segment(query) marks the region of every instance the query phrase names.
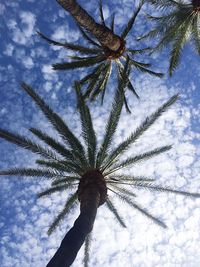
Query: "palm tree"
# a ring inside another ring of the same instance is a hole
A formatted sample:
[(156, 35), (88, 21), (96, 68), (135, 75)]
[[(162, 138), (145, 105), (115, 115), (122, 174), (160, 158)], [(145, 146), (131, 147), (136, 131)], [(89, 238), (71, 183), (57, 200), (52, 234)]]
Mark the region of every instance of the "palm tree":
[[(78, 27), (83, 37), (91, 46), (87, 47), (66, 42), (62, 43), (51, 39), (47, 37), (42, 33), (38, 32), (40, 36), (52, 45), (60, 46), (73, 51), (78, 52), (81, 56), (70, 56), (73, 61), (53, 64), (53, 70), (65, 70), (90, 67), (96, 65), (89, 74), (82, 78), (80, 81), (81, 86), (85, 87), (84, 98), (93, 101), (101, 94), (101, 102), (103, 102), (107, 83), (112, 71), (112, 60), (116, 63), (117, 74), (119, 83), (119, 81), (128, 55), (130, 58), (130, 63), (136, 70), (160, 77), (162, 77), (163, 73), (158, 73), (149, 69), (152, 64), (137, 61), (134, 57), (144, 52), (149, 51), (150, 48), (136, 49), (126, 48), (126, 38), (134, 24), (137, 16), (143, 5), (143, 0), (140, 4), (131, 17), (120, 36), (116, 35), (114, 32), (114, 15), (111, 20), (110, 28), (105, 24), (101, 0), (99, 9), (100, 11), (101, 24), (95, 22), (93, 18), (89, 16), (89, 14), (78, 5), (76, 1), (60, 0), (56, 1), (75, 18)], [(139, 97), (135, 89), (129, 79), (127, 87), (137, 98)], [(126, 97), (124, 98), (127, 110), (130, 112), (128, 106)]]
[(126, 227), (123, 219), (120, 215), (113, 201), (113, 195), (122, 200), (162, 227), (166, 228), (165, 224), (142, 207), (134, 200), (136, 196), (132, 188), (144, 188), (148, 190), (152, 190), (175, 193), (193, 197), (200, 197), (200, 194), (185, 192), (154, 184), (154, 180), (147, 177), (138, 177), (134, 175), (130, 175), (120, 174), (119, 171), (125, 168), (158, 155), (170, 149), (171, 145), (162, 146), (140, 154), (131, 156), (125, 159), (119, 159), (130, 147), (177, 99), (178, 95), (172, 97), (152, 114), (144, 120), (142, 124), (125, 140), (120, 143), (116, 148), (112, 148), (112, 140), (118, 124), (123, 105), (124, 89), (128, 81), (128, 74), (130, 71), (130, 66), (127, 61), (125, 66), (119, 88), (116, 91), (111, 111), (106, 126), (104, 138), (99, 148), (97, 146), (96, 135), (93, 126), (90, 111), (83, 98), (80, 90), (79, 83), (75, 84), (78, 102), (78, 108), (80, 116), (82, 129), (83, 145), (78, 137), (76, 137), (59, 115), (55, 113), (33, 89), (28, 85), (22, 82), (22, 88), (33, 100), (59, 134), (63, 141), (62, 143), (58, 141), (40, 129), (30, 128), (30, 132), (46, 144), (48, 148), (34, 142), (30, 139), (21, 135), (0, 128), (0, 137), (10, 142), (37, 154), (40, 157), (36, 161), (39, 167), (35, 168), (12, 168), (0, 171), (0, 175), (11, 175), (37, 177), (41, 177), (51, 180), (51, 186), (44, 191), (38, 194), (38, 197), (44, 197), (56, 192), (66, 191), (71, 190), (62, 211), (57, 216), (49, 228), (48, 233), (51, 234), (70, 210), (80, 202), (80, 214), (74, 223), (73, 227), (68, 231), (56, 253), (47, 265), (47, 267), (51, 267), (70, 266), (75, 259), (78, 252), (85, 240), (86, 242), (84, 266), (88, 266), (88, 251), (90, 239), (90, 235), (96, 216), (98, 207), (104, 204), (114, 215), (121, 226)]
[(149, 32), (141, 38), (139, 38), (140, 40), (146, 38), (152, 38), (159, 37), (160, 39), (157, 45), (155, 46), (154, 51), (157, 51), (164, 48), (165, 46), (169, 45), (171, 46), (170, 57), (169, 74), (172, 75), (174, 71), (178, 66), (180, 62), (182, 50), (187, 42), (192, 41), (192, 42), (197, 53), (200, 55), (200, 0), (191, 0), (190, 3), (186, 3), (186, 1), (181, 0), (177, 1), (173, 0), (146, 0), (153, 4), (157, 8), (159, 8), (165, 12), (161, 17), (148, 16), (149, 19), (155, 22), (155, 27)]

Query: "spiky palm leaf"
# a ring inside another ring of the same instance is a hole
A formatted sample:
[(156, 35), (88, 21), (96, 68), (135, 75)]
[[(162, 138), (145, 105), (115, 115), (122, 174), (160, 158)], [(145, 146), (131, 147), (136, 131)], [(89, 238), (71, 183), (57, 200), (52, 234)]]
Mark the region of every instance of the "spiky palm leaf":
[[(143, 53), (149, 50), (149, 48), (135, 49), (130, 49), (125, 46), (127, 36), (130, 32), (141, 9), (144, 3), (144, 0), (141, 0), (140, 4), (135, 10), (129, 20), (127, 24), (124, 28), (119, 38), (122, 43), (120, 47), (117, 51), (114, 51), (104, 45), (100, 44), (94, 35), (93, 38), (89, 35), (88, 30), (83, 28), (82, 25), (77, 24), (78, 27), (83, 38), (86, 42), (90, 44), (90, 47), (69, 43), (62, 43), (51, 39), (47, 37), (43, 34), (39, 32), (40, 37), (47, 41), (49, 44), (59, 46), (79, 53), (82, 57), (72, 56), (68, 58), (75, 59), (70, 62), (58, 63), (52, 65), (54, 70), (67, 70), (81, 68), (87, 68), (97, 64), (97, 66), (93, 67), (89, 74), (88, 74), (79, 81), (81, 85), (83, 92), (84, 98), (93, 101), (101, 95), (101, 103), (103, 104), (107, 83), (111, 74), (112, 70), (112, 62), (118, 65), (120, 64), (123, 70), (125, 63), (125, 59), (129, 56), (132, 60), (132, 68), (138, 71), (159, 77), (163, 77), (161, 73), (157, 73), (150, 69), (151, 65), (149, 64), (144, 66), (144, 63), (135, 61), (134, 57)], [(102, 1), (99, 1), (99, 9), (101, 25), (106, 31), (109, 27), (113, 35), (117, 36), (114, 32), (114, 16), (111, 17), (111, 23), (110, 27), (106, 25), (106, 23), (103, 12)], [(133, 92), (136, 97), (138, 97), (136, 90), (132, 84), (130, 80), (127, 85), (129, 89)], [(68, 5), (67, 1), (58, 1), (64, 8)], [(127, 111), (131, 112), (130, 111), (126, 97), (124, 97), (124, 101), (126, 106)]]
[(158, 8), (164, 11), (164, 14), (160, 17), (146, 16), (156, 24), (153, 29), (142, 37), (141, 39), (149, 38), (150, 39), (155, 37), (160, 39), (158, 43), (153, 50), (155, 52), (167, 46), (170, 46), (169, 74), (172, 75), (178, 66), (180, 62), (182, 51), (186, 43), (189, 42), (194, 45), (196, 51), (200, 56), (200, 2), (193, 0), (189, 3), (185, 1), (161, 0), (146, 0)]
[[(129, 80), (128, 75), (130, 71), (130, 62), (128, 58), (125, 64), (119, 86), (116, 92), (108, 121), (106, 125), (104, 138), (99, 147), (97, 145), (95, 133), (89, 108), (84, 101), (80, 90), (79, 83), (75, 85), (82, 128), (82, 133), (84, 144), (75, 136), (64, 121), (46, 104), (42, 98), (38, 96), (32, 88), (24, 83), (22, 84), (22, 88), (30, 95), (61, 136), (63, 139), (63, 144), (42, 131), (31, 128), (31, 132), (35, 134), (40, 140), (44, 141), (49, 148), (42, 149), (30, 140), (16, 134), (10, 134), (8, 131), (2, 130), (0, 137), (23, 148), (28, 149), (37, 154), (42, 155), (43, 159), (39, 158), (36, 162), (40, 168), (32, 168), (10, 169), (1, 171), (0, 175), (10, 175), (36, 177), (53, 180), (50, 187), (37, 195), (40, 197), (44, 197), (56, 192), (67, 191), (72, 191), (65, 203), (64, 209), (59, 212), (50, 227), (48, 233), (51, 234), (72, 208), (77, 202), (77, 198), (81, 202), (82, 196), (89, 184), (85, 187), (84, 182), (86, 178), (90, 173), (94, 179), (92, 186), (98, 188), (100, 197), (103, 196), (101, 204), (106, 203), (106, 207), (111, 211), (121, 226), (125, 228), (125, 223), (113, 201), (114, 197), (116, 196), (131, 207), (139, 211), (148, 218), (166, 229), (166, 225), (159, 219), (150, 214), (147, 210), (135, 202), (135, 189), (143, 188), (148, 190), (180, 194), (192, 197), (200, 197), (200, 194), (176, 190), (172, 188), (155, 185), (154, 180), (148, 177), (141, 177), (119, 174), (118, 170), (137, 163), (141, 160), (145, 160), (168, 150), (170, 146), (161, 147), (139, 155), (135, 155), (126, 159), (119, 160), (130, 147), (153, 123), (157, 121), (164, 112), (178, 99), (178, 94), (172, 97), (152, 114), (124, 141), (119, 144), (116, 148), (112, 148), (112, 143), (119, 120), (123, 105), (124, 97), (124, 90)], [(110, 193), (104, 195), (100, 190), (103, 182)], [(86, 244), (85, 267), (88, 263), (88, 240)], [(51, 150), (55, 151), (56, 154), (52, 159), (46, 151)], [(98, 180), (98, 176), (99, 174), (102, 180)], [(91, 179), (86, 181), (91, 184)]]

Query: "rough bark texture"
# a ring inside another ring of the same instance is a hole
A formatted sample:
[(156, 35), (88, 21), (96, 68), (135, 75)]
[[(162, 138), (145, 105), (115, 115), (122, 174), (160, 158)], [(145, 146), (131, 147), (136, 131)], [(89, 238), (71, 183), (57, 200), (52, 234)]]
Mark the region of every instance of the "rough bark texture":
[(78, 3), (74, 0), (57, 0), (58, 3), (73, 16), (76, 21), (84, 28), (93, 34), (103, 46), (113, 51), (117, 51), (120, 49), (121, 45), (121, 38), (113, 33), (111, 30), (106, 27), (95, 22), (95, 21)]
[(87, 236), (92, 230), (96, 215), (98, 207), (105, 202), (107, 194), (107, 190), (106, 186), (105, 181), (101, 173), (95, 170), (87, 173), (82, 176), (79, 186), (78, 191), (78, 196), (80, 203), (80, 215), (76, 220), (73, 226), (67, 233), (62, 241), (60, 246), (55, 254), (46, 267), (67, 267), (71, 265), (75, 259), (79, 250), (83, 244)]

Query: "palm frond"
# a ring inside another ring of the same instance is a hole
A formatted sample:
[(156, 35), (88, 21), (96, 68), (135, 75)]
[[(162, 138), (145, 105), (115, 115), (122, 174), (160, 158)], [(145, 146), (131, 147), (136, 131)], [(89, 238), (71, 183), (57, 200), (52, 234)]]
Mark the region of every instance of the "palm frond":
[(151, 214), (145, 209), (138, 204), (127, 196), (125, 195), (117, 194), (119, 193), (115, 192), (116, 194), (119, 198), (120, 199), (125, 202), (130, 206), (133, 208), (134, 208), (139, 211), (148, 218), (158, 225), (164, 228), (167, 228), (167, 226), (161, 221), (157, 218), (155, 217)]
[(151, 66), (149, 63), (144, 63), (136, 61), (137, 60), (130, 59), (131, 64), (138, 70), (142, 72), (145, 72), (149, 74), (157, 77), (161, 78), (165, 75), (162, 73), (158, 73), (149, 69), (145, 68)]
[(101, 23), (105, 28), (106, 26), (104, 17), (102, 4), (102, 0), (99, 0), (99, 11), (100, 15)]
[(11, 169), (4, 170), (0, 170), (0, 175), (2, 176), (13, 175), (25, 177), (40, 177), (50, 179), (54, 178), (58, 178), (62, 177), (58, 171), (51, 171), (47, 169), (47, 170), (42, 169), (26, 168), (9, 168)]
[[(116, 62), (118, 70), (118, 84), (119, 82), (119, 81), (122, 77), (122, 75), (124, 67), (120, 60), (116, 61)], [(133, 86), (129, 78), (128, 79), (127, 88), (137, 97), (135, 98), (139, 98), (139, 96)]]
[(102, 105), (103, 105), (105, 93), (107, 84), (111, 74), (112, 70), (112, 65), (110, 61), (109, 65), (106, 75), (104, 84), (102, 89), (101, 104)]
[(120, 181), (125, 182), (132, 182), (133, 184), (138, 182), (144, 182), (142, 183), (149, 182), (153, 182), (156, 180), (154, 179), (143, 176), (136, 176), (126, 175), (122, 174), (124, 175), (120, 175), (114, 174), (116, 175), (109, 175), (107, 178), (107, 180), (110, 182), (108, 183), (113, 182), (119, 183)]
[(88, 82), (96, 75), (97, 75), (98, 72), (102, 70), (101, 69), (105, 66), (105, 63), (103, 63), (99, 64), (96, 68), (94, 68), (92, 72), (85, 76), (80, 80), (79, 81), (80, 84), (82, 85)]
[(123, 105), (123, 103), (124, 89), (127, 83), (127, 78), (129, 74), (130, 70), (129, 59), (128, 57), (126, 63), (124, 70), (123, 75), (117, 90), (116, 91), (115, 97), (112, 105), (112, 109), (110, 113), (109, 118), (106, 125), (106, 131), (100, 148), (97, 157), (97, 166), (95, 167), (99, 168), (104, 160), (108, 150), (111, 144), (112, 139), (117, 127), (121, 112)]
[(176, 69), (180, 61), (180, 57), (183, 47), (188, 39), (190, 35), (191, 30), (190, 29), (192, 21), (193, 20), (189, 17), (185, 22), (180, 32), (176, 37), (176, 38), (173, 43), (173, 46), (170, 57), (170, 62), (169, 71), (170, 75), (172, 75), (174, 70)]
[(108, 175), (116, 171), (134, 164), (138, 162), (149, 159), (160, 154), (165, 152), (171, 149), (172, 146), (164, 146), (160, 147), (150, 151), (144, 153), (133, 157), (129, 157), (129, 158), (121, 162), (116, 165), (115, 165), (108, 171)]
[(184, 191), (175, 190), (169, 187), (163, 186), (159, 186), (149, 183), (151, 184), (145, 184), (138, 182), (140, 183), (137, 183), (133, 186), (135, 187), (147, 189), (151, 191), (155, 191), (164, 192), (172, 193), (182, 195), (189, 197), (199, 198), (200, 197), (200, 193), (192, 193)]
[(85, 30), (77, 23), (76, 24), (79, 29), (81, 33), (83, 38), (92, 45), (99, 47), (99, 49), (97, 50), (102, 51), (102, 49), (101, 45), (92, 39), (89, 35), (89, 33), (87, 34)]
[(125, 188), (121, 185), (119, 184), (109, 183), (109, 190), (113, 189), (115, 193), (120, 194), (123, 196), (124, 195), (132, 197), (136, 197), (136, 194), (129, 190)]
[(83, 137), (87, 146), (88, 158), (89, 163), (90, 167), (94, 167), (95, 165), (96, 145), (97, 147), (96, 135), (93, 126), (91, 115), (88, 107), (83, 99), (83, 97), (80, 90), (80, 86), (78, 82), (75, 82), (75, 87), (77, 98), (78, 103), (78, 107), (80, 115), (82, 128)]
[(117, 210), (117, 209), (114, 204), (109, 197), (108, 199), (107, 197), (106, 202), (107, 208), (111, 211), (119, 223), (122, 227), (126, 228), (126, 226), (123, 219), (119, 214)]
[(193, 20), (192, 32), (193, 34), (193, 41), (197, 52), (200, 56), (200, 30), (199, 26), (200, 22), (200, 15), (198, 11), (197, 13)]
[[(106, 65), (105, 72), (102, 72), (101, 75), (102, 79), (98, 82), (96, 88), (91, 95), (90, 100), (93, 101), (96, 99), (96, 98), (101, 92), (105, 94), (105, 91), (107, 83), (111, 73), (111, 62), (110, 62)], [(104, 97), (103, 95), (102, 100), (103, 101)], [(103, 102), (101, 103), (103, 104)]]
[(114, 30), (115, 22), (115, 14), (112, 14), (111, 17), (111, 21), (110, 28), (113, 33), (114, 33), (115, 29)]
[(121, 35), (121, 36), (124, 40), (132, 28), (134, 24), (136, 18), (142, 7), (144, 3), (144, 1), (140, 1), (140, 3), (137, 9), (136, 9), (128, 22), (127, 26), (126, 26)]
[(174, 0), (146, 0), (158, 8), (165, 10), (165, 9), (170, 8), (176, 8), (180, 6), (180, 4), (185, 4), (181, 1), (178, 2)]
[(39, 107), (45, 116), (58, 132), (65, 142), (70, 145), (70, 146), (74, 152), (75, 156), (81, 161), (83, 165), (87, 165), (87, 162), (85, 156), (84, 149), (81, 143), (80, 142), (68, 127), (67, 125), (58, 114), (55, 113), (44, 101), (30, 86), (25, 83), (22, 83), (22, 87), (27, 93), (34, 101)]
[(99, 56), (88, 57), (87, 59), (79, 60), (71, 62), (59, 63), (53, 64), (52, 66), (54, 70), (67, 70), (71, 69), (82, 68), (92, 66), (105, 60), (107, 60), (106, 59), (105, 55), (97, 55)]
[(52, 186), (56, 186), (56, 185), (68, 183), (76, 181), (80, 181), (80, 177), (76, 176), (71, 176), (73, 175), (69, 176), (63, 176), (63, 175), (61, 176), (65, 178), (59, 179), (58, 179), (52, 182)]
[(114, 160), (120, 155), (126, 151), (130, 146), (132, 144), (147, 130), (148, 130), (150, 126), (152, 126), (155, 121), (173, 104), (176, 102), (179, 97), (179, 95), (178, 94), (173, 96), (159, 108), (158, 107), (157, 111), (152, 114), (145, 119), (142, 123), (136, 130), (135, 132), (130, 135), (127, 139), (119, 144), (117, 148), (116, 148), (111, 152), (109, 156), (106, 160), (105, 164), (103, 168), (104, 170), (113, 164)]
[(76, 193), (78, 192), (76, 192), (72, 194), (67, 200), (63, 209), (54, 220), (52, 224), (50, 226), (48, 230), (48, 235), (50, 235), (56, 228), (59, 224), (64, 218), (67, 213), (71, 210), (75, 203), (77, 199), (78, 194)]
[(71, 151), (67, 149), (60, 143), (53, 138), (48, 135), (40, 130), (35, 128), (30, 128), (29, 130), (35, 135), (43, 141), (53, 149), (57, 151), (58, 153), (64, 157), (69, 160), (74, 160), (75, 158), (72, 151)]
[(142, 54), (146, 52), (150, 51), (153, 49), (150, 47), (145, 47), (147, 48), (137, 49), (126, 49), (128, 50), (125, 50), (133, 55)]
[(53, 40), (47, 37), (43, 34), (41, 32), (37, 32), (41, 38), (42, 38), (48, 42), (50, 44), (63, 47), (71, 50), (76, 51), (80, 53), (87, 54), (96, 54), (101, 53), (101, 50), (100, 49), (88, 48), (83, 46), (77, 45), (75, 45), (71, 43), (66, 43), (68, 42), (63, 43), (56, 41)]
[(71, 189), (75, 187), (77, 187), (78, 183), (67, 183), (69, 184), (60, 185), (52, 187), (51, 187), (48, 189), (37, 194), (37, 196), (38, 198), (45, 197), (53, 193), (57, 192), (61, 192), (67, 189)]
[(82, 168), (74, 162), (68, 161), (50, 161), (40, 160), (36, 160), (36, 163), (43, 166), (64, 172), (75, 173), (79, 174), (82, 173)]
[(99, 67), (94, 75), (90, 78), (88, 82), (88, 86), (84, 94), (83, 95), (84, 99), (86, 99), (90, 98), (91, 94), (93, 91), (95, 87), (99, 81), (100, 79), (101, 81), (102, 73), (102, 72), (105, 73), (106, 64), (105, 63), (101, 65), (99, 65)]
[(89, 267), (89, 257), (91, 244), (92, 238), (92, 233), (90, 232), (87, 236), (85, 241), (84, 252), (84, 256), (83, 261), (84, 267)]
[(57, 159), (56, 155), (51, 151), (48, 149), (44, 148), (39, 145), (35, 143), (31, 140), (18, 134), (15, 134), (3, 129), (0, 129), (0, 138), (2, 138), (9, 142), (17, 145), (18, 146), (31, 151), (32, 152), (40, 155), (43, 157), (45, 157), (51, 159)]

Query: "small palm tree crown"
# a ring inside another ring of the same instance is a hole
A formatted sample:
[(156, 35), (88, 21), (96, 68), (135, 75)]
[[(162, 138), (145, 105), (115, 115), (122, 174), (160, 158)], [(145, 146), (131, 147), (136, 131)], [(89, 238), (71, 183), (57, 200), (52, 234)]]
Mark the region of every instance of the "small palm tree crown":
[[(136, 70), (160, 77), (164, 76), (162, 73), (158, 73), (150, 69), (151, 64), (137, 61), (134, 57), (139, 54), (149, 51), (149, 47), (141, 49), (132, 49), (126, 47), (126, 38), (135, 23), (136, 18), (142, 7), (144, 2), (142, 1), (131, 17), (120, 36), (119, 36), (114, 33), (115, 25), (114, 27), (115, 19), (113, 14), (110, 25), (106, 27), (102, 6), (101, 0), (99, 5), (101, 24), (104, 30), (109, 29), (113, 36), (117, 36), (120, 40), (121, 44), (118, 50), (112, 50), (98, 41), (93, 34), (92, 35), (77, 23), (77, 25), (83, 37), (91, 46), (87, 47), (81, 45), (77, 45), (67, 42), (63, 43), (50, 39), (40, 32), (37, 33), (50, 44), (62, 47), (77, 52), (82, 56), (71, 56), (72, 62), (57, 63), (52, 65), (54, 70), (65, 70), (90, 67), (96, 65), (89, 74), (88, 74), (79, 81), (81, 86), (85, 88), (84, 94), (83, 95), (84, 99), (95, 100), (101, 93), (101, 102), (103, 102), (107, 83), (112, 71), (112, 62), (116, 63), (118, 82), (119, 82), (125, 63), (127, 56), (129, 56), (132, 68), (133, 66)], [(133, 85), (129, 80), (127, 87), (137, 98), (139, 97)], [(124, 97), (127, 110), (130, 112), (128, 106), (126, 97)], [(68, 2), (66, 1), (57, 1), (61, 4), (60, 2)], [(95, 23), (98, 27), (99, 23)]]
[(158, 17), (147, 15), (149, 19), (155, 22), (155, 27), (149, 32), (139, 39), (140, 40), (146, 38), (152, 38), (159, 37), (160, 39), (158, 43), (153, 50), (157, 51), (161, 49), (170, 44), (171, 46), (169, 72), (170, 75), (172, 75), (174, 71), (178, 66), (180, 62), (181, 56), (182, 51), (186, 43), (190, 41), (194, 46), (196, 51), (200, 56), (200, 0), (192, 0), (189, 4), (182, 0), (177, 1), (173, 0), (146, 0), (151, 3), (156, 7), (159, 8), (165, 12), (162, 16)]
[[(161, 146), (145, 152), (138, 155), (134, 155), (122, 160), (119, 159), (141, 135), (150, 128), (159, 117), (178, 99), (178, 94), (172, 97), (152, 114), (146, 118), (136, 130), (116, 147), (112, 148), (112, 140), (118, 124), (123, 105), (124, 89), (129, 81), (127, 76), (130, 72), (130, 64), (127, 59), (118, 90), (117, 88), (110, 114), (106, 125), (104, 137), (98, 149), (96, 135), (93, 126), (90, 111), (84, 100), (78, 82), (75, 86), (78, 102), (78, 106), (81, 122), (84, 144), (74, 135), (62, 118), (51, 109), (45, 102), (29, 85), (22, 83), (22, 88), (34, 101), (55, 129), (59, 134), (63, 141), (62, 143), (58, 141), (40, 129), (30, 128), (30, 132), (44, 142), (47, 146), (42, 146), (23, 136), (0, 128), (0, 137), (8, 141), (37, 154), (40, 157), (36, 161), (38, 168), (13, 168), (0, 171), (0, 175), (11, 175), (36, 177), (40, 177), (52, 180), (50, 188), (38, 194), (38, 197), (43, 197), (54, 193), (66, 190), (72, 190), (72, 194), (69, 194), (63, 209), (54, 220), (47, 233), (51, 234), (76, 203), (78, 198), (82, 206), (87, 201), (85, 191), (89, 188), (96, 188), (99, 195), (98, 206), (104, 204), (112, 212), (119, 223), (122, 227), (126, 227), (125, 223), (118, 211), (113, 201), (114, 196), (122, 200), (131, 207), (137, 210), (157, 224), (165, 228), (167, 227), (163, 222), (156, 218), (135, 201), (135, 193), (132, 188), (140, 188), (165, 192), (170, 192), (187, 196), (196, 197), (200, 197), (200, 194), (175, 190), (171, 188), (154, 184), (154, 179), (147, 177), (139, 177), (131, 175), (120, 174), (118, 171), (158, 155), (170, 149), (171, 145)], [(86, 243), (85, 263), (88, 259), (88, 250), (90, 237), (88, 235)]]

